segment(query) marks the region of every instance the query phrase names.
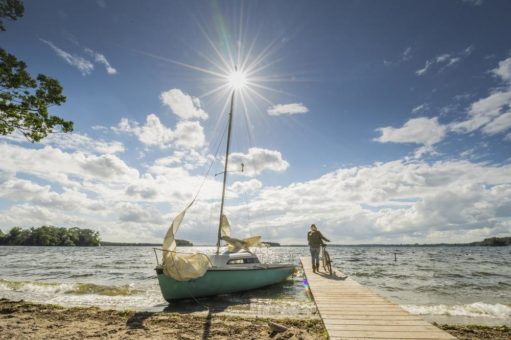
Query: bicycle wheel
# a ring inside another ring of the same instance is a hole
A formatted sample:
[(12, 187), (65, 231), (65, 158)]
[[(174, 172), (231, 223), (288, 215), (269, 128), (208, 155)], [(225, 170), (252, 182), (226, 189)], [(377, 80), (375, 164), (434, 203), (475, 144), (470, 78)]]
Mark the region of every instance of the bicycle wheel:
[(321, 257), (321, 265), (324, 271), (327, 271), (327, 264), (325, 255), (326, 253), (326, 251), (323, 247), (321, 254), (322, 252)]
[(323, 256), (324, 260), (324, 268), (327, 273), (331, 276), (332, 274), (332, 269), (330, 257), (327, 251), (325, 251)]

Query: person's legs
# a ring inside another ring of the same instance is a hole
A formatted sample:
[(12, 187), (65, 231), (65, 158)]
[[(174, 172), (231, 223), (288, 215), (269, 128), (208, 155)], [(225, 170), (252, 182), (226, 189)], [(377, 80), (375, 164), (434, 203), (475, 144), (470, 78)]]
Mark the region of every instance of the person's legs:
[(316, 272), (319, 268), (319, 254), (320, 250), (319, 248), (311, 247), (310, 248), (310, 249), (312, 261), (313, 272)]

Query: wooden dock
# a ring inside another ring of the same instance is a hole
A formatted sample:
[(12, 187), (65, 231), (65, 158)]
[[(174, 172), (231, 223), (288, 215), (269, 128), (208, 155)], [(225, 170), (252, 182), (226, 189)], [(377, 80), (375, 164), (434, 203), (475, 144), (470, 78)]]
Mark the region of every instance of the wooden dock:
[(363, 286), (350, 278), (343, 279), (345, 275), (336, 270), (336, 277), (331, 277), (322, 272), (318, 274), (312, 272), (311, 257), (302, 257), (301, 260), (306, 278), (319, 313), (322, 319), (330, 339), (457, 339), (415, 315), (409, 313), (370, 289)]

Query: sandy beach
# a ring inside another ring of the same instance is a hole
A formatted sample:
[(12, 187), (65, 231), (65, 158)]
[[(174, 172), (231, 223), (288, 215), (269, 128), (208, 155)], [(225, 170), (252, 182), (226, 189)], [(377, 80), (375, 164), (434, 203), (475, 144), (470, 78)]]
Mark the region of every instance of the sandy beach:
[[(67, 308), (55, 305), (34, 304), (29, 302), (0, 299), (0, 339), (46, 339), (50, 338), (69, 339), (95, 338), (124, 339), (240, 339), (328, 339), (320, 319), (283, 319), (273, 320), (265, 318), (243, 318), (213, 313), (186, 313), (142, 312), (107, 310), (94, 307), (82, 308)], [(283, 332), (273, 332), (269, 324), (273, 321), (288, 328)]]
[[(68, 308), (55, 305), (30, 303), (30, 302), (0, 299), (0, 339), (46, 339), (50, 338), (69, 339), (95, 338), (124, 339), (170, 339), (328, 339), (320, 319), (283, 319), (236, 317), (213, 312), (209, 313), (179, 313), (106, 310), (94, 307), (82, 308)], [(511, 328), (504, 326), (497, 327), (436, 325), (460, 339), (511, 339)], [(275, 322), (286, 327), (285, 331), (277, 332), (272, 329), (270, 322)]]

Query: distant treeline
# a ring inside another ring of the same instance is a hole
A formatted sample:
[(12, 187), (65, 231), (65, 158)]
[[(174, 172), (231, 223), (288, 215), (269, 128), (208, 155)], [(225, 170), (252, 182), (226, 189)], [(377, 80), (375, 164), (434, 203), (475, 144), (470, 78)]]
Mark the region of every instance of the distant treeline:
[[(101, 244), (103, 246), (147, 246), (160, 247), (163, 245), (160, 243), (126, 243), (112, 242), (102, 241)], [(193, 246), (193, 243), (186, 240), (182, 240), (176, 239), (176, 242), (177, 246)]]
[[(348, 245), (336, 244), (328, 244), (329, 247), (393, 247), (433, 247), (456, 246), (511, 246), (511, 237), (490, 237), (492, 238), (487, 238), (482, 241), (473, 242), (467, 243), (447, 243), (425, 244), (421, 244), (417, 243), (413, 244), (352, 244)], [(286, 245), (284, 246), (301, 247), (309, 247), (306, 245)]]
[(20, 227), (13, 227), (9, 232), (5, 234), (0, 229), (0, 245), (13, 245), (36, 246), (100, 246), (100, 239), (99, 232), (88, 229), (74, 228), (61, 228), (53, 226), (42, 226), (37, 228), (23, 229)]
[(511, 245), (511, 237), (494, 237), (490, 238), (487, 238), (483, 240), (484, 241), (470, 243), (470, 245), (483, 246), (507, 246)]

